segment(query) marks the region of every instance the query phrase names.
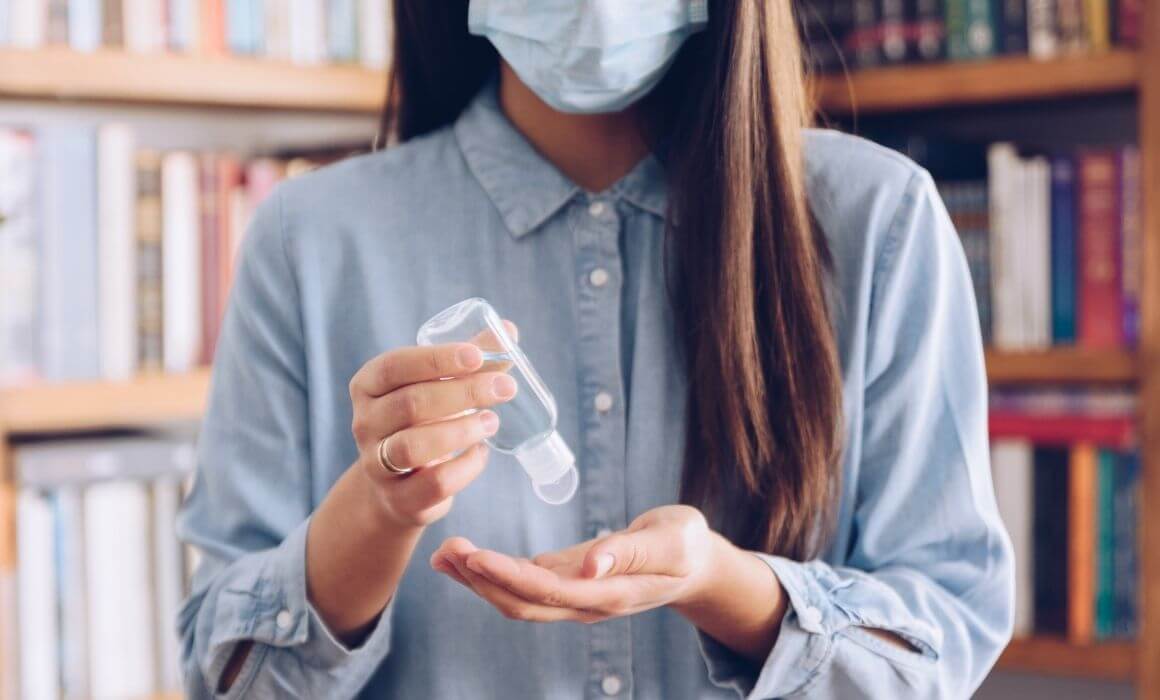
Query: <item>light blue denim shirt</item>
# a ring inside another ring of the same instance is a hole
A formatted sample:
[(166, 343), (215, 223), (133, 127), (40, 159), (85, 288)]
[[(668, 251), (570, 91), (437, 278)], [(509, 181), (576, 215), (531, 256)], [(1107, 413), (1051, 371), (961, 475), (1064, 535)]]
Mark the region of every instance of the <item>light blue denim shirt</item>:
[[(749, 663), (705, 637), (667, 608), (593, 625), (516, 623), (426, 564), (445, 537), (464, 534), (480, 546), (522, 556), (561, 548), (627, 524), (646, 509), (676, 502), (682, 458), (686, 385), (663, 282), (662, 252), (666, 191), (662, 167), (651, 157), (605, 193), (586, 194), (540, 157), (504, 117), (489, 86), (453, 126), (380, 153), (358, 157), (287, 182), (261, 208), (245, 240), (214, 369), (195, 486), (180, 520), (180, 533), (205, 556), (180, 619), (188, 691), (193, 699), (210, 697), (238, 640), (256, 642), (227, 697), (514, 698), (632, 697), (666, 699), (728, 697), (969, 697), (1010, 637), (1013, 606), (1012, 555), (995, 506), (988, 464), (985, 376), (974, 300), (962, 249), (928, 174), (901, 156), (849, 135), (811, 130), (806, 137), (809, 200), (833, 252), (835, 329), (844, 381), (845, 444), (843, 489), (835, 537), (823, 558), (805, 563), (764, 555), (791, 601), (776, 644), (763, 664)], [(361, 648), (347, 649), (332, 637), (306, 600), (304, 549), (310, 514), (356, 457), (348, 382), (362, 363), (385, 350), (413, 344), (416, 330), (432, 313), (472, 295), (486, 298), (521, 328), (521, 344), (558, 399), (561, 433), (577, 454), (581, 490), (567, 506), (548, 506), (537, 499), (518, 465), (498, 452), (445, 518), (427, 529), (393, 601)], [(913, 644), (913, 652), (883, 641), (864, 628), (886, 629)], [(610, 411), (595, 408), (602, 394), (613, 398)]]

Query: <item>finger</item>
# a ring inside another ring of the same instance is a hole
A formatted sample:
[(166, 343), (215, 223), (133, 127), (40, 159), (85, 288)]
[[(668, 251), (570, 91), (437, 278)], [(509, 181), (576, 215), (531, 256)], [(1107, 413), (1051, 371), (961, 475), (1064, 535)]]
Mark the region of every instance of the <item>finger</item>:
[(455, 565), (459, 574), (467, 580), (476, 594), (491, 604), (508, 619), (532, 622), (589, 621), (594, 617), (591, 613), (565, 608), (539, 605), (521, 598), (506, 589), (469, 569), (463, 560), (457, 560)]
[(483, 363), (483, 357), (479, 347), (470, 343), (453, 343), (445, 345), (405, 347), (386, 352), (370, 360), (361, 367), (351, 380), (350, 389), (352, 398), (363, 396), (383, 396), (399, 388), (410, 384), (469, 374), (477, 370)]
[(617, 578), (598, 580), (565, 577), (536, 565), (528, 560), (516, 559), (488, 550), (478, 550), (465, 556), (465, 566), (460, 567), (485, 578), (519, 599), (539, 606), (564, 608), (582, 613), (586, 618), (593, 616), (602, 618), (611, 615), (622, 615), (636, 609), (637, 597), (633, 593), (633, 581), (627, 578)]
[(565, 565), (582, 562), (587, 551), (597, 540), (593, 538), (558, 551), (543, 553), (533, 558), (533, 563), (546, 568), (553, 569)]
[(401, 508), (406, 508), (408, 512), (419, 512), (430, 508), (456, 495), (478, 477), (486, 465), (488, 451), (485, 445), (477, 444), (459, 456), (435, 466), (420, 468), (410, 474), (401, 477), (388, 475), (377, 464), (374, 468), (380, 472), (381, 478), (392, 482), (388, 497)]
[(452, 562), (445, 558), (433, 556), (430, 563), (434, 570), (451, 578), (465, 587), (471, 589), (470, 583), (458, 573), (458, 571)]
[(379, 398), (369, 400), (356, 415), (353, 432), (363, 448), (383, 438), (405, 428), (443, 419), (476, 409), (487, 408), (508, 401), (516, 395), (518, 388), (516, 381), (508, 374), (501, 372), (480, 372), (466, 377), (408, 385)]
[(614, 533), (594, 543), (585, 555), (581, 575), (588, 578), (599, 578), (627, 574), (667, 574), (670, 570), (669, 562), (679, 556), (672, 533), (659, 528), (646, 528), (633, 531), (623, 531)]
[(495, 434), (499, 426), (499, 418), (493, 411), (486, 410), (481, 412), (443, 421), (407, 428), (389, 436), (383, 449), (390, 464), (404, 468), (415, 468), (427, 466), (452, 454), (466, 449)]

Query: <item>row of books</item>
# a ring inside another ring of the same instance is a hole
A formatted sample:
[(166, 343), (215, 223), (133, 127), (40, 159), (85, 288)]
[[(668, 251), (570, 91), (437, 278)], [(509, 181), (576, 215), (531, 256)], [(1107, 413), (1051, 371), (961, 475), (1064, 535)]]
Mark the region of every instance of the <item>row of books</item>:
[(1002, 410), (991, 413), (992, 467), (1000, 514), (1013, 542), (1016, 564), (1016, 596), (1015, 635), (1063, 635), (1076, 644), (1135, 637), (1138, 626), (1139, 566), (1138, 538), (1140, 459), (1135, 443), (1132, 415), (1038, 412), (1024, 413)]
[(896, 63), (980, 59), (999, 55), (1020, 54), (1045, 59), (1068, 53), (1105, 51), (1114, 44), (1137, 45), (1142, 21), (1143, 0), (807, 0), (798, 7), (808, 57), (814, 69), (823, 72)]
[(187, 439), (177, 436), (144, 436), (45, 443), (21, 447), (15, 454), (21, 489), (15, 501), (18, 555), (14, 606), (0, 613), (0, 637), (17, 643), (0, 645), (0, 696), (30, 698), (120, 698), (143, 697), (181, 690), (180, 648), (175, 626), (181, 604), (188, 591), (188, 574), (195, 564), (193, 550), (180, 546), (174, 530), (185, 482), (192, 468), (193, 448)]
[(326, 155), (244, 158), (232, 153), (148, 150), (136, 147), (134, 131), (121, 124), (98, 126), (45, 126), (30, 130), (0, 128), (0, 269), (5, 292), (0, 302), (0, 385), (45, 380), (123, 379), (142, 371), (182, 372), (210, 362), (226, 302), (234, 255), (252, 212), (280, 179), (309, 168)]
[(105, 48), (123, 48), (130, 51), (146, 53), (162, 51), (209, 55), (229, 54), (261, 57), (309, 65), (327, 62), (358, 63), (371, 68), (382, 68), (387, 64), (391, 39), (390, 0), (0, 0), (0, 47), (33, 48), (44, 46), (65, 46), (84, 52)]
[(1034, 350), (1062, 344), (1107, 349), (1135, 346), (1139, 336), (1141, 161), (1137, 147), (1086, 148), (1071, 152), (1021, 155), (1013, 145), (999, 142), (986, 149), (969, 144), (914, 147), (911, 141), (904, 148), (928, 164), (937, 179), (941, 162), (969, 150), (963, 161), (978, 160), (979, 170), (961, 179), (962, 171), (938, 182), (940, 193), (961, 238), (971, 272), (984, 338), (994, 347), (1007, 350)]

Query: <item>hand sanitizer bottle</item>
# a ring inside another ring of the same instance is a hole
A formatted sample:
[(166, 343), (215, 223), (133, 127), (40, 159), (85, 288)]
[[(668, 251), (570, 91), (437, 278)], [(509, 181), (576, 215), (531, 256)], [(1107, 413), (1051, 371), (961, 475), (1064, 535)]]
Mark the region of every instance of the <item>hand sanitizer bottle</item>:
[(499, 316), (485, 299), (471, 298), (443, 310), (422, 325), (417, 334), (418, 345), (430, 345), (454, 342), (470, 342), (481, 348), (485, 359), (484, 370), (509, 372), (518, 384), (517, 394), (512, 400), (492, 408), (500, 418), (499, 432), (486, 440), (489, 446), (501, 452), (513, 455), (531, 479), (535, 493), (544, 502), (555, 505), (567, 503), (574, 496), (579, 480), (573, 453), (556, 430), (557, 410), (554, 398), (522, 351), (506, 330)]

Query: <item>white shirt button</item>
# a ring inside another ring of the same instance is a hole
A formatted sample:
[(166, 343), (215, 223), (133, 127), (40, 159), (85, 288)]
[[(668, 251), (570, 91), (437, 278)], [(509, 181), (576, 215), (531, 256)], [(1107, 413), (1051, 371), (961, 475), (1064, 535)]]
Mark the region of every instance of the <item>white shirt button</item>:
[(597, 412), (604, 414), (609, 412), (613, 405), (613, 397), (607, 392), (602, 391), (597, 393), (594, 399), (594, 406)]
[(599, 218), (603, 216), (608, 206), (603, 201), (594, 201), (589, 204), (588, 211), (593, 218)]
[(612, 530), (608, 528), (601, 528), (597, 531), (596, 536), (599, 540), (605, 538), (612, 534)]
[(622, 690), (622, 683), (620, 678), (615, 675), (608, 675), (603, 678), (601, 682), (601, 689), (605, 695), (612, 696), (617, 695)]
[(291, 627), (293, 620), (291, 613), (287, 610), (282, 610), (277, 613), (275, 620), (275, 623), (278, 628), (285, 631)]
[(592, 286), (599, 288), (604, 286), (609, 280), (609, 274), (605, 268), (594, 268), (589, 275), (589, 281)]
[(803, 628), (809, 631), (820, 631), (820, 627), (822, 619), (821, 612), (815, 607), (810, 606), (803, 609), (799, 614)]

